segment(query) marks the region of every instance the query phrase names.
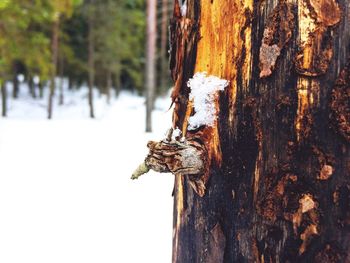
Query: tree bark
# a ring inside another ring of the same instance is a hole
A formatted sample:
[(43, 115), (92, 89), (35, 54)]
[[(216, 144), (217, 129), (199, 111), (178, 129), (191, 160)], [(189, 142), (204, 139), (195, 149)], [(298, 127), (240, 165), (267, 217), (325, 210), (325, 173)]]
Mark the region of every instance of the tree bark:
[[(175, 106), (172, 127), (181, 129), (189, 146), (196, 148), (207, 169), (197, 169), (195, 178), (185, 173), (175, 172), (174, 211), (173, 263), (213, 262), (350, 262), (350, 99), (350, 66), (348, 58), (350, 54), (350, 6), (347, 0), (269, 0), (265, 1), (241, 0), (187, 0), (185, 9), (175, 0), (174, 15), (171, 24), (171, 53), (170, 66), (175, 84), (172, 96)], [(188, 130), (188, 121), (194, 110), (189, 95), (188, 81), (195, 73), (204, 72), (229, 81), (229, 86), (216, 98), (217, 120), (212, 127), (204, 126), (194, 130)], [(146, 166), (163, 171), (182, 171), (171, 166), (180, 162), (184, 143), (150, 144), (150, 156), (157, 155), (155, 159), (147, 158)], [(166, 165), (158, 166), (163, 154)], [(171, 146), (171, 153), (177, 157), (172, 159), (168, 156)], [(203, 182), (205, 187), (196, 183)]]
[(2, 81), (1, 86), (1, 90), (2, 106), (2, 115), (3, 117), (7, 117), (7, 91), (6, 82), (4, 81)]
[[(94, 63), (95, 65), (94, 56), (95, 51), (94, 42), (93, 30), (94, 26), (93, 15), (91, 11), (92, 10), (90, 10), (88, 18), (88, 70), (89, 78), (88, 85), (89, 87), (88, 100), (90, 111), (90, 117), (93, 118), (95, 117), (94, 114), (93, 95), (93, 91), (95, 74)], [(93, 1), (94, 0), (90, 0), (91, 5)]]
[(55, 90), (55, 85), (56, 87), (55, 81), (57, 70), (58, 55), (59, 27), (59, 18), (55, 19), (55, 20), (53, 24), (52, 33), (52, 64), (51, 77), (49, 89), (48, 110), (48, 119), (52, 119), (53, 105), (53, 98)]
[(152, 132), (152, 115), (153, 107), (155, 92), (155, 67), (156, 45), (156, 4), (157, 4), (156, 0), (147, 0), (147, 34), (146, 57), (146, 132)]

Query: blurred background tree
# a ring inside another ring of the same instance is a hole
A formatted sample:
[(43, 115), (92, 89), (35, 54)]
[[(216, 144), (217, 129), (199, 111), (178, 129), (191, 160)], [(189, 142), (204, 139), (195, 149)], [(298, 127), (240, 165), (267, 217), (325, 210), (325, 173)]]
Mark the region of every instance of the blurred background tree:
[[(21, 94), (19, 76), (23, 76), (26, 86), (33, 99), (47, 97), (48, 119), (53, 116), (53, 96), (59, 96), (59, 105), (64, 105), (64, 84), (68, 84), (69, 90), (80, 89), (87, 89), (90, 116), (94, 118), (93, 99), (93, 90), (97, 89), (100, 94), (105, 94), (108, 102), (112, 95), (118, 96), (119, 92), (124, 89), (131, 90), (141, 94), (145, 93), (145, 64), (146, 16), (146, 0), (1, 0), (0, 5), (0, 79), (2, 99), (2, 115), (6, 116), (8, 88), (12, 87), (12, 95), (15, 100)], [(157, 80), (155, 88), (157, 95), (165, 93), (170, 87), (167, 58), (168, 54), (168, 25), (172, 3), (168, 0), (158, 0), (157, 26), (156, 59)], [(13, 83), (6, 86), (5, 83)]]

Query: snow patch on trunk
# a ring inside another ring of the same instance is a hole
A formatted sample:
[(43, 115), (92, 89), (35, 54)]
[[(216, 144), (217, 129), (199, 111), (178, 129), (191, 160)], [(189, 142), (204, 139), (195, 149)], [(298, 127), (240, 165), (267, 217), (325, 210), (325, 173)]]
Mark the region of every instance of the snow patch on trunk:
[(178, 128), (176, 128), (173, 133), (173, 137), (175, 140), (176, 137), (180, 137), (182, 134), (181, 130)]
[(185, 17), (187, 12), (187, 0), (183, 1), (183, 2), (181, 6), (181, 13), (182, 17)]
[(194, 130), (202, 126), (213, 126), (215, 121), (217, 117), (217, 110), (215, 104), (216, 94), (218, 91), (222, 91), (229, 85), (229, 80), (221, 79), (215, 76), (207, 76), (207, 72), (198, 72), (188, 81), (187, 86), (190, 87), (191, 91), (189, 95), (189, 99), (193, 101), (194, 112), (195, 111), (194, 115), (189, 118), (188, 130)]

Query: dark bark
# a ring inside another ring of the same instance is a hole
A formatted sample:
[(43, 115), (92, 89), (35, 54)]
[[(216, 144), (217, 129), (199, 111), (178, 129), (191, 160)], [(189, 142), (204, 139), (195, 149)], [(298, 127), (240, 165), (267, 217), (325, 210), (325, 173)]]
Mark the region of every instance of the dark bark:
[[(189, 90), (186, 84), (194, 72), (206, 71), (210, 74), (229, 80), (231, 84), (220, 95), (217, 104), (219, 111), (217, 126), (188, 131), (185, 138), (189, 141), (194, 140), (206, 148), (209, 171), (197, 176), (208, 176), (205, 193), (202, 197), (194, 191), (193, 180), (190, 176), (176, 174), (175, 184), (173, 263), (213, 262), (350, 262), (350, 156), (349, 125), (350, 69), (349, 61), (350, 49), (350, 7), (347, 0), (329, 0), (269, 1), (237, 0), (203, 1), (188, 0), (186, 16), (182, 16), (176, 0), (171, 30), (171, 57), (170, 64), (175, 85), (172, 97), (175, 104), (174, 126), (186, 133), (188, 117), (193, 110), (188, 98)], [(174, 161), (164, 154), (167, 168)]]
[[(92, 12), (89, 13), (88, 22), (88, 69), (89, 79), (88, 83), (89, 89), (88, 96), (88, 100), (90, 111), (90, 117), (94, 119), (94, 114), (93, 95), (93, 90), (95, 79), (95, 68), (94, 55), (95, 51), (94, 42), (93, 30), (94, 26), (93, 16)], [(91, 4), (94, 1), (90, 0)]]
[(152, 132), (152, 115), (155, 93), (155, 66), (156, 44), (156, 0), (147, 0), (147, 33), (146, 56), (146, 114), (146, 132)]
[(2, 106), (2, 115), (3, 117), (7, 117), (7, 90), (6, 83), (4, 80), (1, 84), (1, 90)]

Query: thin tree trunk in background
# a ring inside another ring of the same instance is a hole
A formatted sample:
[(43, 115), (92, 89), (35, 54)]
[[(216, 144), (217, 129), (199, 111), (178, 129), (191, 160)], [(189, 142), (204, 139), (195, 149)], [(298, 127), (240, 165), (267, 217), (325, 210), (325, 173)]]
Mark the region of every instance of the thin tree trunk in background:
[(106, 88), (107, 103), (110, 104), (111, 91), (112, 83), (112, 74), (110, 70), (107, 70)]
[(117, 70), (115, 74), (114, 80), (115, 88), (116, 97), (118, 97), (120, 93), (121, 87), (121, 81), (120, 70)]
[(63, 77), (64, 71), (64, 61), (63, 56), (61, 53), (59, 60), (59, 74), (60, 78), (59, 89), (59, 105), (63, 105), (64, 103), (64, 75)]
[[(91, 9), (88, 18), (88, 31), (89, 29), (88, 36), (88, 72), (89, 76), (88, 87), (89, 85), (88, 101), (90, 109), (90, 118), (94, 118), (93, 94), (94, 78), (95, 71), (94, 68), (94, 49), (95, 49), (94, 45), (94, 41), (93, 30), (94, 24)], [(94, 1), (90, 0), (90, 4), (94, 3), (92, 2)]]
[(117, 61), (115, 62), (118, 67), (114, 74), (113, 78), (115, 87), (115, 94), (117, 98), (118, 98), (121, 88), (121, 63), (119, 57), (117, 57)]
[(33, 77), (30, 75), (29, 74), (28, 80), (28, 84), (30, 93), (32, 97), (32, 98), (36, 98), (36, 94), (35, 87), (36, 87), (34, 81), (33, 82)]
[(58, 52), (58, 45), (59, 25), (59, 18), (58, 18), (54, 21), (52, 31), (52, 68), (50, 84), (49, 96), (48, 105), (48, 119), (52, 119), (53, 105), (53, 98), (55, 90), (55, 81), (57, 68)]
[(5, 117), (7, 116), (7, 90), (6, 83), (4, 80), (1, 84), (1, 90), (2, 106), (2, 116)]
[(68, 77), (68, 89), (71, 90), (73, 89), (73, 84), (72, 77)]
[(157, 4), (156, 0), (147, 0), (147, 33), (146, 56), (146, 114), (146, 132), (152, 132), (152, 115), (153, 105), (155, 94), (155, 72), (156, 40), (156, 4)]
[[(175, 85), (172, 96), (175, 103), (174, 126), (185, 132), (187, 141), (195, 141), (196, 149), (204, 149), (203, 167), (209, 167), (204, 173), (195, 178), (176, 174), (174, 196), (173, 262), (180, 263), (207, 262), (217, 263), (224, 262), (305, 262), (324, 263), (333, 262), (350, 263), (350, 60), (350, 6), (347, 0), (269, 0), (265, 1), (241, 0), (200, 1), (187, 0), (187, 11), (175, 0), (174, 17), (171, 26), (171, 55), (170, 64)], [(218, 111), (218, 118), (214, 125), (194, 130), (187, 130), (188, 121), (193, 111), (187, 83), (195, 72), (204, 72), (228, 80), (229, 84), (214, 103)], [(206, 182), (205, 196), (200, 197), (193, 189), (193, 180)]]
[(18, 78), (17, 73), (18, 75), (17, 65), (18, 64), (14, 63), (13, 70), (13, 87), (12, 96), (14, 99), (18, 98), (19, 86)]
[(17, 74), (14, 74), (13, 79), (13, 89), (12, 96), (14, 99), (18, 98), (19, 84), (17, 77)]
[(168, 87), (167, 87), (169, 75), (168, 62), (167, 46), (168, 40), (168, 12), (169, 0), (162, 0), (161, 25), (161, 45), (160, 49), (161, 69), (160, 84), (162, 92), (166, 91)]
[(42, 99), (44, 96), (43, 83), (41, 79), (40, 79), (38, 84), (39, 92), (39, 97)]

